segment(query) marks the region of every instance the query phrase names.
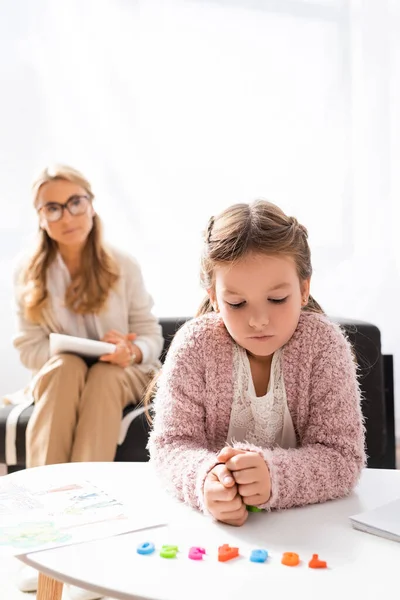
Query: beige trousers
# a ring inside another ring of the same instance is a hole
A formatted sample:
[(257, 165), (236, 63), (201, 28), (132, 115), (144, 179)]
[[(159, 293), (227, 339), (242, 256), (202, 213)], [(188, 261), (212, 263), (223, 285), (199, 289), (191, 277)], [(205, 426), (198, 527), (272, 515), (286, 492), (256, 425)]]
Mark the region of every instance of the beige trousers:
[(58, 463), (90, 461), (113, 461), (115, 456), (123, 409), (126, 405), (140, 401), (151, 376), (141, 371), (135, 366), (124, 369), (119, 366), (98, 362), (89, 367), (84, 360), (77, 356), (68, 354), (61, 354), (50, 359), (41, 370), (33, 391), (35, 406), (27, 427), (26, 440), (27, 466), (32, 467)]

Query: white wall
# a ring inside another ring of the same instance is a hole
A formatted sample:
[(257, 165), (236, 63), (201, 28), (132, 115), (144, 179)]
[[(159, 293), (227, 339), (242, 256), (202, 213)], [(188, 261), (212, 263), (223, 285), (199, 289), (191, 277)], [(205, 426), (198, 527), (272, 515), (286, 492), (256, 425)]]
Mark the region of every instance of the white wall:
[[(314, 294), (329, 313), (372, 321), (381, 328), (384, 352), (395, 354), (397, 383), (400, 379), (400, 338), (398, 312), (400, 289), (399, 195), (400, 39), (399, 7), (395, 0), (169, 0), (165, 2), (154, 0), (59, 0), (3, 0), (0, 4), (0, 208), (1, 285), (0, 394), (18, 387), (26, 376), (12, 347), (11, 261), (37, 227), (28, 190), (34, 172), (50, 161), (68, 162), (87, 173), (96, 191), (98, 211), (105, 221), (108, 239), (135, 254), (140, 260), (159, 315), (193, 314), (201, 295), (198, 285), (198, 264), (201, 234), (209, 216), (232, 203), (266, 196), (297, 217), (309, 228), (315, 268)], [(400, 414), (400, 385), (396, 395)]]

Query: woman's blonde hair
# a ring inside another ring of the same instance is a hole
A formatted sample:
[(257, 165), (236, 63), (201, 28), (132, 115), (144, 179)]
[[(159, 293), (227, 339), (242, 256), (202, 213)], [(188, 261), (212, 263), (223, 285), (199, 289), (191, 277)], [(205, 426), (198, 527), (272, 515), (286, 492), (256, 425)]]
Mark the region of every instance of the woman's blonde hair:
[[(117, 264), (105, 247), (103, 243), (101, 221), (96, 213), (93, 218), (93, 225), (82, 252), (80, 271), (72, 280), (66, 292), (65, 303), (68, 308), (78, 314), (99, 313), (105, 306), (109, 293), (119, 278), (119, 269)], [(33, 323), (41, 323), (43, 319), (43, 310), (46, 306), (48, 301), (48, 292), (46, 286), (46, 280), (47, 270), (57, 255), (57, 243), (51, 239), (45, 230), (40, 227), (37, 247), (22, 274), (22, 300), (26, 318)], [(80, 172), (68, 166), (58, 165), (44, 169), (33, 183), (32, 190), (34, 203), (36, 207), (39, 191), (43, 185), (51, 181), (62, 180), (72, 182), (83, 188), (92, 202), (94, 196), (90, 184)]]
[[(312, 275), (311, 254), (308, 242), (308, 230), (294, 218), (286, 215), (279, 207), (272, 203), (264, 200), (258, 200), (250, 204), (238, 204), (231, 206), (215, 217), (211, 217), (204, 235), (204, 244), (201, 262), (201, 279), (202, 287), (206, 290), (213, 289), (215, 268), (218, 264), (236, 262), (251, 252), (270, 255), (281, 254), (291, 256), (295, 262), (298, 276), (300, 281), (308, 280)], [(197, 316), (213, 311), (213, 307), (208, 294), (198, 309)], [(310, 294), (307, 305), (302, 310), (313, 312), (323, 313), (322, 309)]]

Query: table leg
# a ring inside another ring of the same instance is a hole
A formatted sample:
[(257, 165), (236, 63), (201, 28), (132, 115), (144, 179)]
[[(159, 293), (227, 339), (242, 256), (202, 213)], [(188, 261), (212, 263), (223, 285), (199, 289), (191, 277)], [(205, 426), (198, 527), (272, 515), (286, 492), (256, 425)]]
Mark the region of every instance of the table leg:
[(41, 573), (39, 573), (38, 589), (37, 593), (36, 600), (61, 600), (62, 593), (63, 587), (63, 583), (56, 580)]

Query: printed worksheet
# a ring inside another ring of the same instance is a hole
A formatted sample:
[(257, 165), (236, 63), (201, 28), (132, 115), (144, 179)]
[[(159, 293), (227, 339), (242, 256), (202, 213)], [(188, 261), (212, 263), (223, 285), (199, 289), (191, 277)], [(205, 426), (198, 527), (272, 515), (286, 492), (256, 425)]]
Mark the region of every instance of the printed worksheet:
[(162, 525), (166, 523), (154, 517), (154, 513), (144, 511), (135, 515), (121, 500), (90, 482), (85, 480), (62, 483), (55, 481), (43, 487), (43, 483), (30, 481), (29, 487), (12, 482), (7, 477), (0, 480), (0, 556), (23, 554), (69, 544), (79, 543)]

